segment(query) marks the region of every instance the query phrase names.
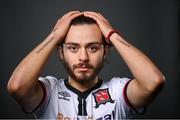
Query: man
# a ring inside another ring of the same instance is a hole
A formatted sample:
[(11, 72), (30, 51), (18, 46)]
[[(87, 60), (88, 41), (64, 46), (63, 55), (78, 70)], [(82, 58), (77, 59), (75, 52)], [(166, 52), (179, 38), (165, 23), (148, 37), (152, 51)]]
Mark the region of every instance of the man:
[[(58, 20), (53, 30), (45, 40), (41, 43), (24, 58), (14, 71), (8, 83), (8, 91), (15, 99), (24, 111), (34, 113), (37, 118), (60, 119), (113, 119), (128, 118), (132, 117), (134, 111), (139, 112), (152, 102), (152, 101), (160, 90), (164, 83), (164, 77), (162, 74), (149, 58), (132, 45), (126, 41), (115, 31), (107, 20), (99, 13), (88, 11), (83, 12), (77, 11), (71, 11)], [(108, 81), (103, 81), (97, 76), (102, 67), (110, 45), (112, 45), (123, 59), (135, 78), (133, 79), (115, 77)], [(43, 78), (39, 76), (43, 68), (52, 52), (59, 45), (59, 54), (62, 61), (69, 74), (67, 79), (63, 79), (57, 80), (56, 78), (49, 76)]]

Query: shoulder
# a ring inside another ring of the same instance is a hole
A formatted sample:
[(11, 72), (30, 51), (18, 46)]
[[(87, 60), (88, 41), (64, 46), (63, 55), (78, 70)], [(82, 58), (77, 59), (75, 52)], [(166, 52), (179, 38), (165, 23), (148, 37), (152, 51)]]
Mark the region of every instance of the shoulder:
[(110, 90), (116, 92), (118, 91), (118, 95), (120, 91), (124, 91), (123, 90), (128, 84), (130, 80), (131, 82), (131, 79), (124, 77), (120, 78), (122, 77), (114, 77), (112, 78), (108, 81), (104, 81), (103, 85), (104, 87), (108, 87), (109, 89)]
[(121, 77), (123, 78), (119, 77), (115, 77), (111, 78), (108, 82), (107, 80), (107, 84), (112, 85), (119, 85), (124, 86), (127, 82), (131, 80), (132, 79), (130, 79), (126, 77)]
[(44, 77), (40, 77), (37, 79), (41, 82), (46, 86), (52, 86), (50, 87), (62, 84), (64, 81), (64, 79), (57, 79), (56, 77), (52, 76), (48, 76)]

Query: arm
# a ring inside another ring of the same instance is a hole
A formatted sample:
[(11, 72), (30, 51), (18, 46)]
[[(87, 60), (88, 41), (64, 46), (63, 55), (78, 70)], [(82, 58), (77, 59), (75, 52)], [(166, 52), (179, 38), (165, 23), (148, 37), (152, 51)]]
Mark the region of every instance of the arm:
[(137, 108), (140, 107), (142, 107), (148, 105), (153, 99), (157, 93), (158, 93), (164, 82), (164, 77), (157, 67), (156, 67), (150, 59), (139, 50), (132, 45), (125, 41), (119, 34), (115, 33), (110, 37), (110, 40), (127, 65), (133, 75), (135, 79), (129, 83), (127, 90), (127, 96), (132, 105)]
[(78, 11), (73, 11), (66, 14), (60, 19), (58, 21), (54, 28), (54, 29), (45, 40), (41, 43), (26, 56), (20, 63), (14, 71), (7, 85), (8, 91), (16, 100), (22, 107), (28, 111), (32, 111), (40, 102), (43, 96), (43, 91), (41, 86), (38, 82), (38, 78), (42, 70), (53, 50), (62, 40), (65, 36), (69, 28), (71, 20), (78, 16), (82, 15), (83, 14)]
[[(110, 41), (127, 65), (133, 75), (135, 79), (129, 83), (127, 90), (127, 96), (130, 102), (133, 106), (137, 108), (146, 106), (147, 105), (155, 98), (155, 96), (163, 85), (164, 81), (164, 77), (157, 67), (156, 67), (150, 59), (139, 50), (129, 43), (122, 38), (119, 34), (115, 33), (113, 33), (110, 37)], [(98, 13), (90, 12), (85, 12), (84, 14), (89, 17), (95, 19), (101, 30), (104, 36), (106, 37), (111, 30), (113, 29), (109, 23), (103, 16)]]

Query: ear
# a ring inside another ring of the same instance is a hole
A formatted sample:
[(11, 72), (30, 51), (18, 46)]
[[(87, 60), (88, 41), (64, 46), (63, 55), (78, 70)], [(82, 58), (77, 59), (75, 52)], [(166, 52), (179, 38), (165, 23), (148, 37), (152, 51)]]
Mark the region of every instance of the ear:
[(109, 46), (107, 45), (105, 45), (104, 50), (104, 59), (106, 59), (106, 58), (109, 54)]
[(64, 59), (63, 48), (60, 44), (58, 47), (58, 54), (60, 61), (63, 61)]

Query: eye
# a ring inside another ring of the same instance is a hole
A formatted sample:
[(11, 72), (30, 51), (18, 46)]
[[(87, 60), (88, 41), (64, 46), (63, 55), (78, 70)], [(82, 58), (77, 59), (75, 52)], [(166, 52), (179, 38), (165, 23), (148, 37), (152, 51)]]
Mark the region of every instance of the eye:
[(97, 51), (100, 47), (96, 45), (92, 45), (88, 47), (88, 51), (93, 53)]
[(68, 44), (67, 49), (73, 53), (79, 52), (78, 51), (78, 47), (73, 45), (69, 45)]

